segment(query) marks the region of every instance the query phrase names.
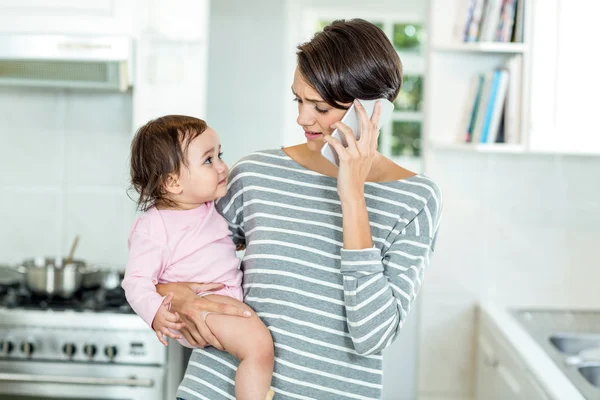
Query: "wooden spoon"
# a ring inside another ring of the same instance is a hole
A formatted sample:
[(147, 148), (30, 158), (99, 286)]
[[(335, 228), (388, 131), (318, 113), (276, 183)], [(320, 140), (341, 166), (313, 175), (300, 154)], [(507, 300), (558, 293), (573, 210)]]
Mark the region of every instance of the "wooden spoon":
[(74, 255), (76, 248), (77, 248), (80, 237), (79, 235), (76, 235), (72, 244), (69, 254), (66, 259), (65, 261), (65, 265), (70, 264), (73, 260)]

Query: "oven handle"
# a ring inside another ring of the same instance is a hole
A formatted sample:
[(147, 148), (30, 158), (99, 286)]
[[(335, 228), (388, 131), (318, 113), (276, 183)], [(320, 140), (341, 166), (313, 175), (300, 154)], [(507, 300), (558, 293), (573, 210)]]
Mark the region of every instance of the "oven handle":
[(72, 384), (102, 386), (117, 386), (150, 387), (154, 386), (154, 381), (150, 379), (138, 379), (134, 377), (130, 378), (113, 378), (91, 377), (62, 376), (42, 375), (24, 374), (4, 373), (0, 373), (0, 381), (39, 383)]

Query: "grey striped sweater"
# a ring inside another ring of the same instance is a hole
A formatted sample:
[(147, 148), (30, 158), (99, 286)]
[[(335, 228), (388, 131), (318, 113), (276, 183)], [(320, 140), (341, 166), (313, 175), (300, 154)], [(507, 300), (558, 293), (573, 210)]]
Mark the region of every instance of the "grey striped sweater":
[[(252, 154), (240, 160), (231, 172), (228, 193), (216, 206), (230, 224), (234, 241), (247, 246), (243, 260), (245, 302), (255, 310), (269, 328), (275, 342), (275, 367), (272, 384), (276, 400), (300, 399), (335, 400), (364, 399), (380, 399), (382, 386), (382, 350), (394, 340), (406, 319), (420, 286), (435, 240), (441, 208), (441, 194), (437, 185), (422, 174), (399, 181), (365, 184), (365, 194), (374, 246), (371, 250), (343, 250), (342, 219), (336, 179), (308, 170), (291, 159), (281, 150), (271, 150)], [(194, 350), (177, 395), (184, 399), (234, 399), (234, 379), (237, 360), (226, 353), (208, 348)]]

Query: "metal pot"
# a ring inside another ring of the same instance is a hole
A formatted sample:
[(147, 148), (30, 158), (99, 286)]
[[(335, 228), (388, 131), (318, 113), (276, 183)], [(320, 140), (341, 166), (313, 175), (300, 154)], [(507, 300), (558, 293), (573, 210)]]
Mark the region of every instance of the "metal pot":
[(81, 288), (83, 277), (87, 271), (85, 262), (81, 260), (74, 260), (67, 262), (67, 259), (61, 259), (37, 257), (37, 258), (25, 260), (20, 268), (25, 277), (26, 284), (31, 291), (37, 294), (67, 298), (71, 297), (75, 292)]
[(16, 269), (14, 265), (8, 265), (0, 264), (0, 286), (9, 286), (18, 285), (23, 282), (24, 277), (22, 273)]
[(82, 285), (85, 288), (95, 288), (100, 287), (106, 290), (112, 290), (120, 286), (122, 280), (121, 271), (117, 268), (112, 266), (94, 265), (88, 268), (88, 272), (84, 275)]

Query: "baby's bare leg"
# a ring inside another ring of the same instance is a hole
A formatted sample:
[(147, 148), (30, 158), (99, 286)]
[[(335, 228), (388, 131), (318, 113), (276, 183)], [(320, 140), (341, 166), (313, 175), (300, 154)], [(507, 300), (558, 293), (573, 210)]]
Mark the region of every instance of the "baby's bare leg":
[(207, 299), (216, 302), (230, 304), (247, 309), (252, 312), (252, 316), (247, 318), (217, 314), (209, 314), (206, 318), (206, 323), (213, 333), (224, 347), (226, 351), (236, 357), (240, 362), (236, 375), (236, 400), (265, 400), (271, 383), (274, 361), (274, 351), (272, 338), (270, 332), (251, 308), (235, 299), (219, 295), (206, 295)]

